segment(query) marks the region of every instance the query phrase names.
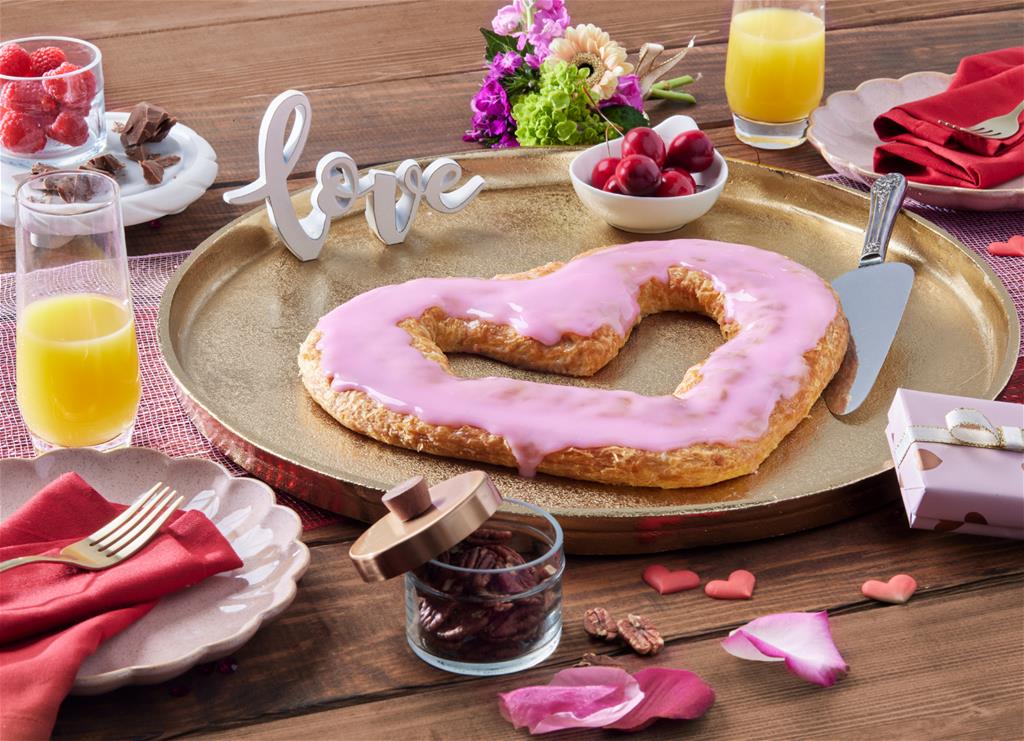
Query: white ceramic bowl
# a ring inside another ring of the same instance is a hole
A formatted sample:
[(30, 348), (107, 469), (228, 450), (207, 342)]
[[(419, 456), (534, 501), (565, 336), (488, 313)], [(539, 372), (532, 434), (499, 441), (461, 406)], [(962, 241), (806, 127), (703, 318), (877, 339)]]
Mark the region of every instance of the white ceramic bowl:
[[(590, 176), (596, 163), (604, 158), (621, 156), (622, 138), (593, 146), (579, 154), (570, 164), (570, 176), (576, 193), (585, 206), (612, 226), (627, 231), (639, 233), (661, 233), (675, 230), (704, 215), (717, 201), (727, 181), (728, 168), (725, 160), (716, 149), (712, 165), (706, 170), (693, 176), (697, 184), (706, 188), (688, 196), (666, 197), (641, 197), (605, 192), (590, 185)], [(668, 144), (681, 132), (699, 129), (694, 120), (688, 116), (676, 115), (653, 127)]]

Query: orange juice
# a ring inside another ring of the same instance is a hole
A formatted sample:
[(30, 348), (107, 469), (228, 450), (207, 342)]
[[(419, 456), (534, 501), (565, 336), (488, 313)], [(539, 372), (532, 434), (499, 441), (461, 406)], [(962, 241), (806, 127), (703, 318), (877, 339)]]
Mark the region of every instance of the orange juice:
[(23, 307), (17, 321), (16, 356), (17, 400), (27, 426), (38, 437), (54, 445), (65, 447), (93, 446), (112, 440), (129, 428), (133, 422), (140, 396), (140, 373), (133, 318), (125, 303), (106, 296), (95, 294), (66, 294), (38, 300)]
[(728, 101), (733, 112), (753, 121), (776, 123), (797, 121), (806, 117), (819, 103), (823, 92), (825, 32), (823, 20), (809, 13), (785, 8), (758, 8), (736, 14), (732, 19), (728, 43), (725, 84)]

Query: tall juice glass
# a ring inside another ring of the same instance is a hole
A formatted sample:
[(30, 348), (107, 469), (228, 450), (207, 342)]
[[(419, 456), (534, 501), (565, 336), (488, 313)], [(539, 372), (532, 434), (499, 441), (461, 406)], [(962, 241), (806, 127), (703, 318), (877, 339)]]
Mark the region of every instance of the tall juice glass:
[(783, 149), (796, 146), (804, 142), (808, 116), (819, 104), (823, 93), (825, 50), (825, 0), (734, 0), (727, 52), (725, 85), (737, 138), (751, 146), (767, 149)]
[(78, 171), (40, 174), (22, 183), (17, 192), (16, 233), (17, 326), (16, 333), (16, 394), (21, 413), (38, 452), (60, 447), (90, 447), (105, 449), (129, 445), (140, 396), (140, 372), (128, 277), (125, 242), (117, 184), (104, 174)]

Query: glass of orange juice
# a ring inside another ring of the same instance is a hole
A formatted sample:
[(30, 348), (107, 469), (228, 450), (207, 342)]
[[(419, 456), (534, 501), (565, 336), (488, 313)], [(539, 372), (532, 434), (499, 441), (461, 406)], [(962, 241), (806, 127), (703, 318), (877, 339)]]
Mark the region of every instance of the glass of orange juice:
[(16, 399), (37, 451), (66, 447), (114, 448), (129, 445), (140, 396), (140, 377), (118, 185), (111, 177), (95, 172), (49, 172), (28, 179), (18, 187), (16, 219)]
[(736, 137), (745, 143), (762, 149), (784, 149), (797, 146), (804, 141), (808, 116), (819, 104), (823, 93), (825, 50), (825, 0), (734, 0), (727, 52), (725, 83), (728, 101), (733, 114)]

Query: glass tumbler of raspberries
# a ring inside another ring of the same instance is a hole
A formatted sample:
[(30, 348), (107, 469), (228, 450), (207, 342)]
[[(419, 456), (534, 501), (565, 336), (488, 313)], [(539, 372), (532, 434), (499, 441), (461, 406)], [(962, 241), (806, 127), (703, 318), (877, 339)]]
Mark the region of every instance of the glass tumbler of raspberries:
[(65, 37), (30, 37), (0, 43), (0, 159), (9, 164), (29, 166), (37, 161), (55, 167), (74, 166), (101, 152), (106, 145), (106, 131), (101, 53), (96, 46), (86, 41)]

